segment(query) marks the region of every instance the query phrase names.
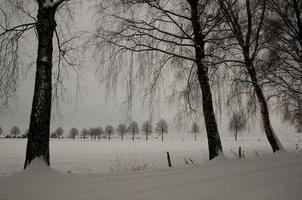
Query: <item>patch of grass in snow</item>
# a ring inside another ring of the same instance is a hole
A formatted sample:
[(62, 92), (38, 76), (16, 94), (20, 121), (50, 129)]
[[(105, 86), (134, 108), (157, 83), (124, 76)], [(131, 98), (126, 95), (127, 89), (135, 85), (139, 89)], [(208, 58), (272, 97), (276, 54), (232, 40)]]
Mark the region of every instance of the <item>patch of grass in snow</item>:
[(111, 172), (116, 173), (114, 172), (122, 173), (134, 171), (142, 171), (147, 169), (150, 168), (149, 164), (143, 160), (135, 159), (120, 159), (117, 155), (117, 160), (116, 158), (115, 162), (111, 163), (110, 170)]

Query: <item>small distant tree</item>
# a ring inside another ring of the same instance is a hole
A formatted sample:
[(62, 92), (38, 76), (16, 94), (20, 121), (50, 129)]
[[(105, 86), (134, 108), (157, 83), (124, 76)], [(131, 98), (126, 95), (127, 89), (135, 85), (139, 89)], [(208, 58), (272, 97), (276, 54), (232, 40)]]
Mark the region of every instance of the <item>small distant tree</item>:
[(50, 134), (50, 138), (57, 138), (58, 137), (56, 133), (54, 132)]
[(191, 131), (194, 135), (195, 137), (195, 141), (197, 141), (197, 134), (201, 133), (200, 132), (200, 127), (196, 124), (198, 123), (193, 122), (195, 123), (192, 124)]
[(10, 133), (13, 138), (17, 138), (20, 134), (21, 133), (20, 129), (16, 126), (14, 126), (11, 130), (11, 132)]
[(104, 132), (104, 131), (102, 127), (97, 127), (96, 129), (95, 127), (95, 132), (96, 136), (98, 139), (99, 141), (100, 139), (102, 134), (103, 136)]
[(96, 137), (95, 132), (93, 127), (91, 127), (90, 129), (89, 127), (89, 132), (88, 132), (90, 136), (90, 139), (93, 140), (93, 139), (96, 140)]
[(123, 141), (124, 135), (127, 131), (127, 128), (125, 124), (119, 124), (116, 130), (117, 132), (121, 137), (121, 141)]
[(28, 138), (29, 130), (30, 129), (26, 129), (25, 132), (20, 136), (23, 138)]
[(81, 131), (81, 137), (83, 137), (84, 141), (87, 137), (88, 139), (89, 131), (89, 130), (85, 128), (84, 127)]
[(240, 112), (234, 112), (231, 119), (229, 123), (229, 130), (233, 132), (235, 139), (235, 141), (237, 141), (238, 135), (238, 133), (245, 130), (247, 125), (247, 121), (243, 111), (238, 111)]
[(152, 125), (150, 121), (145, 121), (142, 126), (141, 130), (146, 136), (146, 142), (148, 140), (148, 136), (152, 133)]
[(62, 127), (58, 127), (55, 131), (56, 132), (54, 132), (58, 139), (62, 138), (62, 137), (64, 133), (64, 129), (63, 131)]
[(108, 135), (108, 140), (109, 142), (111, 138), (111, 134), (112, 136), (115, 132), (114, 127), (110, 125), (109, 125), (107, 126), (106, 126), (105, 130), (105, 134)]
[(134, 141), (135, 135), (137, 135), (139, 132), (139, 128), (137, 122), (133, 121), (132, 121), (129, 126), (128, 129), (128, 131), (131, 135), (132, 133), (132, 141)]
[(79, 132), (77, 128), (73, 127), (74, 128), (71, 128), (69, 136), (69, 138), (72, 138), (74, 140), (77, 135), (78, 137), (79, 133)]
[(164, 119), (160, 119), (162, 120), (158, 120), (160, 121), (156, 123), (156, 130), (155, 128), (156, 132), (159, 132), (157, 133), (161, 134), (162, 139), (161, 139), (163, 142), (164, 138), (164, 133), (168, 133), (168, 124)]

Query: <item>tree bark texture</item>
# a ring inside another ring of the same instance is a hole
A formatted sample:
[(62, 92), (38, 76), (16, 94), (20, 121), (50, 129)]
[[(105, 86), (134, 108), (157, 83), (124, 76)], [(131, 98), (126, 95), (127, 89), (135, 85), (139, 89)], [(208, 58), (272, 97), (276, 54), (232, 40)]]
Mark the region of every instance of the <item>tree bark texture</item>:
[(24, 170), (35, 158), (40, 158), (48, 165), (50, 165), (49, 152), (49, 138), (51, 111), (52, 85), (52, 59), (53, 47), (52, 40), (56, 25), (55, 18), (55, 8), (44, 8), (41, 6), (39, 6), (37, 20), (38, 18), (38, 22), (36, 27), (38, 38), (38, 48), (36, 64), (36, 72), (34, 92), (30, 121), (29, 130), (26, 153), (26, 157), (24, 166)]
[(222, 146), (219, 134), (213, 106), (212, 95), (209, 80), (208, 73), (208, 69), (206, 65), (205, 67), (204, 61), (205, 57), (204, 48), (205, 43), (204, 42), (204, 38), (202, 33), (201, 24), (198, 11), (198, 0), (188, 0), (191, 8), (191, 20), (192, 24), (195, 43), (195, 53), (197, 69), (198, 78), (202, 93), (202, 104), (204, 116), (204, 120), (206, 128), (207, 134), (209, 154), (209, 158), (210, 160), (218, 156), (223, 152)]
[(260, 109), (263, 126), (267, 138), (272, 148), (273, 152), (284, 149), (281, 143), (275, 133), (274, 130), (271, 125), (270, 117), (267, 102), (262, 89), (258, 82), (258, 81), (255, 68), (250, 60), (246, 59), (246, 63), (248, 72), (250, 77), (258, 100), (260, 105)]

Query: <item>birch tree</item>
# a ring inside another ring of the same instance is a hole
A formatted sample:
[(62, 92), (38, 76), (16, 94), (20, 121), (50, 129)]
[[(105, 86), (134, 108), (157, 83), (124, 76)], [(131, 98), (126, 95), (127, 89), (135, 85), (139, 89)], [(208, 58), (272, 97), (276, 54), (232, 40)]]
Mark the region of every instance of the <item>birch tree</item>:
[[(62, 82), (62, 70), (61, 66), (65, 63), (66, 65), (75, 67), (76, 58), (70, 55), (70, 51), (77, 49), (67, 47), (76, 37), (65, 39), (62, 35), (62, 30), (67, 27), (67, 23), (63, 26), (57, 28), (58, 16), (62, 18), (58, 20), (63, 23), (64, 19), (69, 19), (70, 14), (69, 0), (32, 0), (28, 1), (22, 0), (1, 0), (0, 5), (0, 16), (1, 20), (0, 27), (0, 90), (1, 106), (7, 105), (10, 98), (14, 95), (18, 85), (18, 75), (20, 67), (20, 53), (23, 42), (28, 38), (37, 40), (36, 69), (35, 82), (30, 121), (28, 138), (24, 168), (28, 166), (33, 159), (38, 158), (42, 160), (48, 165), (50, 164), (49, 157), (49, 135), (52, 101), (52, 97), (60, 97), (59, 89)], [(54, 49), (53, 40), (55, 36), (55, 45), (58, 52), (54, 61), (53, 53)], [(53, 63), (56, 63), (58, 68), (54, 74)], [(55, 81), (51, 81), (54, 76)]]
[(284, 149), (281, 143), (276, 135), (271, 123), (269, 109), (266, 97), (264, 93), (264, 85), (262, 77), (263, 74), (261, 70), (261, 57), (265, 43), (267, 43), (268, 38), (263, 34), (264, 30), (264, 23), (267, 6), (267, 0), (255, 1), (257, 0), (247, 0), (243, 1), (235, 0), (219, 0), (220, 4), (223, 10), (225, 21), (231, 32), (233, 39), (230, 37), (227, 42), (228, 48), (228, 52), (230, 56), (230, 63), (235, 64), (239, 67), (239, 71), (234, 78), (237, 84), (244, 84), (252, 87), (259, 104), (263, 127), (269, 142), (272, 148), (273, 152)]
[[(139, 79), (145, 84), (150, 80), (150, 84), (147, 90), (147, 95), (150, 95), (152, 100), (158, 88), (165, 69), (171, 74), (171, 70), (175, 72), (174, 91), (176, 96), (182, 98), (181, 102), (185, 102), (183, 107), (189, 111), (202, 111), (207, 133), (209, 152), (209, 159), (213, 159), (223, 152), (214, 111), (212, 92), (210, 84), (209, 74), (213, 68), (210, 67), (216, 58), (214, 55), (219, 43), (216, 39), (217, 31), (216, 29), (222, 17), (219, 11), (219, 5), (212, 1), (190, 0), (174, 0), (160, 1), (150, 0), (130, 1), (116, 0), (114, 1), (103, 1), (98, 6), (98, 13), (101, 13), (97, 25), (97, 30), (92, 40), (96, 47), (102, 47), (106, 46), (106, 48), (97, 48), (102, 56), (102, 67), (101, 71), (107, 81), (108, 88), (112, 87), (117, 81), (118, 74), (130, 63), (130, 71), (133, 78), (133, 62), (138, 64)], [(129, 61), (129, 55), (133, 55), (135, 62), (131, 58)], [(104, 61), (111, 60), (107, 66)], [(184, 90), (178, 90), (184, 86)], [(132, 91), (131, 88), (126, 90)]]

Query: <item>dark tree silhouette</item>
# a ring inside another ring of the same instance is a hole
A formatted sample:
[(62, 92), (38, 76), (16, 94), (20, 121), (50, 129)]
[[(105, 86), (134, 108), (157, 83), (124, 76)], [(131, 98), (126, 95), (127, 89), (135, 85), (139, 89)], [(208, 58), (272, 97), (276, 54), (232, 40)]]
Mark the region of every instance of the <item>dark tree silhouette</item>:
[(109, 135), (108, 136), (108, 141), (110, 141), (111, 137), (115, 132), (114, 127), (111, 125), (107, 125), (105, 129), (105, 134)]
[(69, 134), (70, 135), (68, 136), (74, 140), (79, 134), (79, 132), (77, 128), (73, 127), (73, 129), (72, 127)]
[(119, 124), (116, 130), (119, 135), (120, 133), (121, 139), (122, 142), (124, 138), (124, 134), (127, 132), (127, 128), (125, 124)]
[(20, 129), (16, 126), (12, 127), (12, 128), (10, 132), (10, 135), (14, 138), (15, 138), (19, 137), (21, 133)]
[[(262, 56), (261, 53), (264, 47), (263, 44), (266, 43), (267, 38), (263, 35), (264, 29), (264, 23), (267, 6), (267, 0), (261, 0), (257, 1), (253, 0), (240, 1), (226, 0), (219, 0), (221, 6), (225, 17), (224, 17), (226, 24), (230, 30), (231, 36), (228, 37), (227, 46), (228, 53), (233, 57), (229, 62), (237, 63), (240, 71), (235, 78), (236, 83), (239, 87), (243, 83), (247, 84), (253, 88), (253, 91), (256, 95), (259, 104), (263, 127), (269, 142), (272, 148), (273, 152), (284, 149), (281, 143), (276, 135), (271, 123), (269, 109), (265, 95), (263, 91), (263, 85), (261, 81), (262, 73), (259, 65)], [(241, 78), (237, 76), (241, 74)]]
[(64, 129), (63, 131), (62, 127), (58, 127), (55, 131), (54, 133), (58, 139), (62, 138), (64, 133)]
[(89, 130), (85, 128), (84, 127), (81, 131), (81, 137), (83, 137), (84, 141), (87, 137), (88, 139), (89, 131)]
[(153, 131), (152, 129), (152, 125), (150, 121), (146, 121), (142, 124), (141, 131), (145, 134), (146, 138), (146, 142), (147, 141), (149, 136), (152, 132)]
[(156, 124), (156, 127), (155, 131), (159, 133), (160, 135), (161, 133), (161, 140), (164, 141), (164, 133), (167, 134), (168, 132), (168, 123), (163, 119), (159, 120)]
[[(97, 47), (106, 45), (106, 48), (100, 48), (103, 60), (112, 60), (108, 65), (102, 65), (105, 69), (99, 71), (108, 72), (105, 76), (107, 81), (107, 85), (110, 90), (116, 81), (117, 73), (122, 71), (121, 66), (129, 65), (129, 82), (127, 91), (131, 91), (128, 99), (132, 100), (132, 92), (135, 57), (140, 64), (138, 72), (142, 84), (147, 85), (147, 92), (146, 96), (150, 96), (151, 102), (157, 89), (164, 72), (164, 68), (170, 67), (169, 73), (175, 70), (175, 85), (179, 86), (182, 82), (186, 87), (179, 92), (179, 88), (175, 88), (175, 96), (185, 100), (182, 108), (186, 111), (190, 112), (202, 109), (207, 133), (209, 153), (209, 159), (212, 159), (223, 152), (214, 111), (213, 100), (209, 76), (211, 64), (215, 63), (215, 55), (219, 42), (216, 38), (217, 32), (217, 27), (222, 18), (217, 1), (188, 0), (184, 1), (171, 0), (166, 2), (162, 1), (151, 1), (147, 0), (135, 1), (112, 0), (99, 2), (98, 10), (101, 14), (94, 40)], [(113, 20), (118, 23), (114, 26), (111, 26)], [(147, 84), (149, 79), (150, 85)]]
[(233, 113), (231, 118), (229, 122), (229, 130), (233, 132), (235, 139), (235, 141), (237, 141), (238, 135), (238, 133), (245, 130), (247, 125), (247, 121), (246, 116), (245, 116), (243, 111), (238, 111)]
[(132, 134), (132, 141), (134, 141), (135, 137), (135, 135), (139, 134), (139, 128), (137, 122), (133, 121), (129, 124), (129, 126), (127, 130), (128, 133), (131, 134)]
[(201, 133), (200, 132), (200, 128), (197, 123), (193, 122), (195, 123), (192, 124), (191, 131), (194, 135), (195, 139), (196, 142), (197, 140), (197, 134)]

